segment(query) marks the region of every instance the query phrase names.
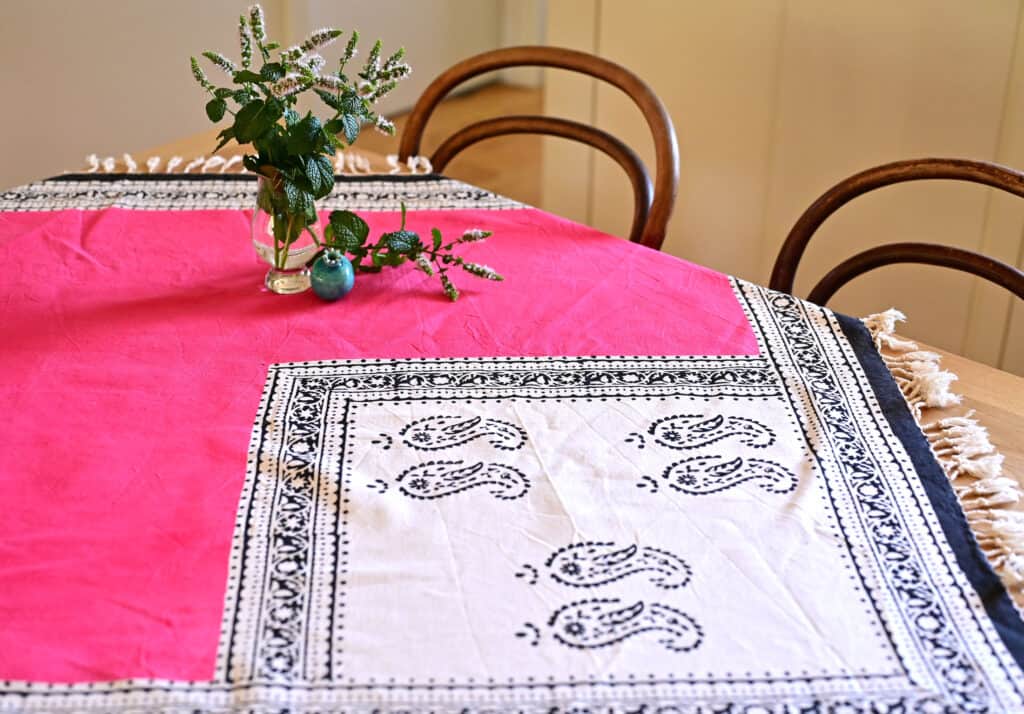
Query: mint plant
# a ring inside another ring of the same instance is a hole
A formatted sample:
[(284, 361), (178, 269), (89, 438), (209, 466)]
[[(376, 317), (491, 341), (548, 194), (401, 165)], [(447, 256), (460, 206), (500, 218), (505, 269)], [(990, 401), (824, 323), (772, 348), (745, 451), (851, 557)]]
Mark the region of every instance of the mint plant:
[[(320, 50), (341, 38), (343, 31), (327, 27), (313, 31), (301, 44), (284, 49), (268, 40), (263, 9), (255, 4), (239, 20), (240, 64), (217, 52), (206, 51), (201, 55), (230, 78), (229, 87), (212, 83), (195, 57), (190, 58), (193, 77), (211, 96), (205, 107), (208, 118), (216, 124), (230, 115), (230, 124), (219, 133), (216, 151), (231, 141), (251, 145), (254, 152), (243, 156), (244, 167), (264, 178), (257, 196), (257, 206), (271, 217), (274, 242), (274, 267), (283, 269), (290, 248), (306, 231), (319, 249), (310, 262), (330, 246), (350, 255), (356, 271), (374, 272), (412, 260), (426, 275), (438, 275), (443, 291), (453, 301), (460, 295), (447, 272), (454, 267), (487, 280), (502, 280), (500, 275), (488, 267), (466, 262), (450, 252), (456, 245), (485, 239), (491, 233), (474, 229), (447, 243), (435, 227), (428, 243), (406, 227), (406, 212), (403, 204), (401, 227), (369, 243), (369, 225), (350, 211), (333, 211), (321, 237), (314, 228), (318, 221), (315, 202), (331, 193), (335, 183), (333, 159), (337, 151), (353, 144), (366, 124), (386, 134), (394, 134), (395, 125), (373, 107), (411, 73), (403, 48), (383, 59), (381, 41), (375, 42), (360, 70), (350, 78), (346, 71), (357, 53), (358, 31), (352, 31), (334, 72), (328, 72)], [(314, 91), (329, 111), (325, 121), (308, 112), (302, 117), (294, 108), (300, 93)]]

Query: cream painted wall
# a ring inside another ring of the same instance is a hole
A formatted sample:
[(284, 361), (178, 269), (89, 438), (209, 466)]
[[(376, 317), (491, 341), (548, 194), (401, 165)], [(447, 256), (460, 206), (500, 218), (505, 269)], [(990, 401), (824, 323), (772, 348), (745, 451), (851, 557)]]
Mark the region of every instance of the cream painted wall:
[[(236, 19), (249, 3), (241, 1), (177, 0), (171, 2), (152, 0), (91, 0), (82, 3), (63, 0), (3, 0), (0, 4), (0, 23), (4, 38), (0, 46), (0, 90), (6, 109), (0, 126), (0, 187), (6, 187), (81, 167), (88, 153), (112, 155), (160, 144), (209, 128), (202, 95), (190, 74), (188, 56), (211, 48), (237, 48)], [(264, 2), (269, 21), (280, 26), (280, 1)]]
[[(86, 154), (114, 155), (138, 151), (190, 135), (211, 127), (203, 112), (203, 96), (190, 75), (188, 57), (207, 49), (237, 53), (237, 18), (252, 0), (84, 0), (1, 0), (0, 23), (5, 40), (0, 45), (0, 93), (7, 109), (0, 125), (0, 189), (83, 166)], [(502, 35), (503, 0), (263, 0), (272, 37), (295, 43), (312, 28), (332, 24), (347, 30), (355, 26), (369, 43), (380, 36), (388, 50), (404, 44), (415, 73), (384, 104), (385, 111), (394, 112), (410, 106), (425, 86), (440, 71), (465, 56), (498, 46)]]
[[(890, 160), (931, 155), (993, 159), (1024, 167), (1024, 28), (1020, 0), (995, 0), (966, 4), (960, 0), (852, 1), (822, 3), (811, 0), (738, 0), (728, 3), (596, 0), (571, 0), (551, 6), (547, 26), (548, 43), (579, 47), (628, 66), (649, 81), (668, 106), (680, 137), (681, 191), (665, 245), (666, 251), (764, 284), (780, 243), (802, 210), (834, 182), (860, 169)], [(800, 269), (798, 295), (841, 258), (885, 240), (927, 240), (986, 250), (1011, 261), (1021, 260), (1024, 202), (966, 184), (931, 183), (894, 187), (858, 200), (843, 209), (820, 230)], [(930, 268), (893, 267), (865, 276), (839, 293), (831, 306), (858, 316), (896, 304), (911, 317), (906, 333), (935, 344), (1024, 374), (1024, 315), (1005, 296), (961, 275)], [(567, 213), (613, 233), (626, 233), (632, 198), (622, 170), (602, 156), (586, 159), (552, 147), (545, 169), (545, 207), (564, 207)], [(616, 89), (587, 82), (573, 85), (552, 75), (546, 88), (547, 112), (595, 122), (652, 158), (652, 143), (639, 115)]]
[[(548, 0), (501, 0), (500, 7), (501, 46), (511, 46), (545, 44), (545, 36), (548, 6)], [(521, 86), (539, 88), (543, 83), (543, 70), (536, 68), (509, 68), (500, 73), (501, 82)]]
[(502, 10), (500, 0), (295, 0), (285, 2), (287, 24), (293, 37), (301, 37), (310, 29), (326, 25), (348, 30), (354, 27), (360, 31), (363, 56), (377, 38), (384, 42), (384, 51), (389, 53), (402, 46), (406, 48), (408, 60), (415, 72), (379, 105), (384, 114), (397, 112), (411, 107), (427, 84), (437, 75), (458, 60), (500, 45)]

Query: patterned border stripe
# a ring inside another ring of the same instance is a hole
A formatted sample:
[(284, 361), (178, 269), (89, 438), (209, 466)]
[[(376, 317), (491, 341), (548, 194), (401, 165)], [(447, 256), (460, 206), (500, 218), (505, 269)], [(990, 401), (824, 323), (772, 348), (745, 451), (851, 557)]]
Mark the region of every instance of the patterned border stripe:
[[(35, 211), (122, 209), (153, 210), (253, 209), (256, 201), (256, 181), (250, 177), (226, 177), (210, 174), (183, 177), (146, 180), (145, 175), (101, 178), (82, 175), (46, 180), (0, 192), (0, 211), (26, 212)], [(357, 211), (399, 211), (403, 202), (409, 210), (442, 210), (469, 209), (502, 210), (524, 208), (523, 204), (452, 179), (429, 176), (397, 181), (381, 177), (377, 180), (339, 176), (331, 194), (317, 203), (320, 210), (347, 209)]]
[[(880, 461), (886, 454), (867, 439), (890, 445), (896, 440), (877, 410), (871, 419), (858, 419), (853, 404), (864, 397), (864, 387), (854, 374), (843, 375), (835, 368), (841, 359), (852, 360), (853, 354), (827, 354), (822, 335), (842, 334), (829, 312), (789, 296), (748, 285), (738, 286), (763, 326), (770, 321), (785, 342), (786, 351), (776, 350), (777, 363), (790, 362), (802, 379), (792, 392), (810, 393), (813, 413), (845, 478), (864, 525), (864, 533), (875, 548), (875, 559), (871, 566), (878, 568), (898, 606), (903, 623), (912, 629), (920, 654), (948, 698), (964, 711), (989, 711), (994, 688), (1009, 688), (1017, 698), (1021, 696), (1021, 671), (1012, 672), (1005, 683), (998, 683), (981, 671), (967, 651), (970, 646), (962, 625), (953, 624), (955, 619), (939, 592), (933, 566), (922, 561), (922, 553), (909, 532), (906, 516), (899, 512), (912, 504), (899, 504), (888, 481), (892, 478)], [(898, 465), (910, 485), (920, 485), (906, 454)], [(998, 660), (1007, 654), (990, 636), (986, 644)]]

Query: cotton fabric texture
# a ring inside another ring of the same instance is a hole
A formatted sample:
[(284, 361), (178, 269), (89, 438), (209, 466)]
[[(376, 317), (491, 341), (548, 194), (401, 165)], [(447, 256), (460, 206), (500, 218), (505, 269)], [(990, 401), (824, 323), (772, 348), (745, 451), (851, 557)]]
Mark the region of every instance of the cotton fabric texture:
[(260, 267), (244, 245), (254, 182), (243, 177), (68, 177), (0, 195), (0, 249), (15, 281), (0, 309), (13, 346), (0, 354), (0, 399), (18, 443), (3, 448), (1, 494), (8, 505), (0, 563), (0, 708), (13, 711), (817, 711), (1011, 711), (1022, 708), (1022, 622), (974, 541), (951, 489), (863, 326), (856, 321), (608, 236), (469, 186), (437, 177), (341, 180), (330, 202), (366, 213), (374, 231), (388, 230), (404, 200), (413, 229), (485, 227), (496, 235), (465, 253), (507, 275), (503, 285), (462, 279), (463, 298), (452, 306), (412, 267), (361, 279), (344, 303), (326, 306), (310, 295), (281, 298), (259, 292)]

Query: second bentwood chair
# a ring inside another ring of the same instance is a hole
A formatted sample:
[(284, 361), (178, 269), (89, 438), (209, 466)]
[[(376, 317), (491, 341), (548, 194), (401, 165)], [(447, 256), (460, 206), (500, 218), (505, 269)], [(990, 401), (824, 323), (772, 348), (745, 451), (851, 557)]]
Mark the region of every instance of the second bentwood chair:
[(399, 159), (404, 161), (420, 152), (425, 127), (438, 103), (454, 88), (465, 81), (485, 73), (510, 67), (531, 66), (564, 69), (588, 75), (611, 83), (627, 94), (641, 110), (652, 133), (655, 147), (656, 167), (653, 184), (643, 163), (634, 151), (617, 138), (599, 129), (572, 120), (532, 115), (514, 115), (477, 122), (458, 131), (442, 143), (429, 158), (435, 171), (442, 172), (452, 158), (464, 149), (482, 140), (508, 134), (543, 134), (567, 138), (587, 144), (604, 152), (619, 164), (628, 174), (634, 192), (635, 206), (629, 240), (660, 250), (674, 205), (678, 183), (678, 147), (673, 125), (664, 106), (648, 85), (632, 72), (608, 60), (579, 51), (545, 46), (522, 46), (493, 50), (463, 60), (442, 73), (428, 86), (408, 117), (400, 142)]
[[(772, 289), (792, 293), (798, 264), (813, 234), (830, 215), (854, 198), (878, 188), (904, 182), (933, 179), (952, 179), (984, 184), (1024, 198), (1024, 173), (994, 163), (960, 159), (929, 158), (899, 161), (871, 168), (844, 179), (824, 193), (802, 214), (789, 233), (776, 259), (769, 285)], [(973, 274), (1003, 287), (1024, 300), (1024, 271), (980, 253), (945, 245), (907, 242), (885, 244), (859, 253), (843, 261), (824, 276), (809, 293), (807, 299), (822, 306), (844, 285), (853, 278), (872, 269), (896, 263), (913, 263), (948, 267)]]

